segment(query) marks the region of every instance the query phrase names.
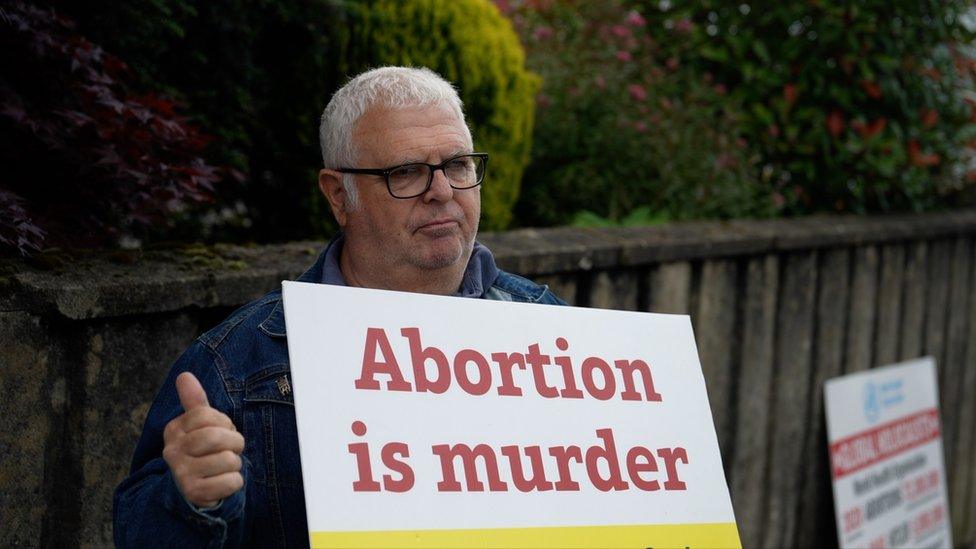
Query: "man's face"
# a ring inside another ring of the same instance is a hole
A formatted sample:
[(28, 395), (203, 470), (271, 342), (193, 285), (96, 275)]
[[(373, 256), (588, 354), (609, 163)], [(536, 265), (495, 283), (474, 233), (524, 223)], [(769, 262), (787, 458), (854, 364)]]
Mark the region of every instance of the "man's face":
[[(480, 217), (480, 188), (453, 190), (442, 171), (437, 171), (428, 192), (416, 198), (398, 199), (390, 196), (382, 176), (356, 175), (356, 181), (359, 197), (359, 207), (354, 209), (347, 208), (340, 222), (346, 234), (348, 251), (356, 255), (359, 263), (381, 268), (388, 273), (397, 273), (397, 269), (428, 270), (444, 269), (466, 264), (471, 252)], [(412, 162), (438, 163), (457, 154), (472, 152), (470, 139), (463, 123), (447, 107), (433, 106), (395, 109), (375, 108), (366, 113), (356, 124), (353, 137), (357, 152), (356, 167), (385, 168)]]

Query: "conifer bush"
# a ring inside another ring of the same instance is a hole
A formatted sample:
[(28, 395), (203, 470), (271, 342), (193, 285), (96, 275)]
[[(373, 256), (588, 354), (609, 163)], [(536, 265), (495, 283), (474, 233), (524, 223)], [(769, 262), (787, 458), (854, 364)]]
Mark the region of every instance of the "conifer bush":
[(482, 189), (482, 229), (503, 229), (511, 223), (513, 206), (518, 198), (523, 171), (529, 159), (536, 94), (539, 87), (539, 78), (525, 68), (524, 51), (509, 23), (488, 0), (415, 0), (407, 2), (396, 0), (369, 0), (349, 4), (350, 36), (347, 60), (354, 73), (363, 68), (384, 65), (426, 66), (457, 85), (477, 149), (490, 153), (488, 173)]

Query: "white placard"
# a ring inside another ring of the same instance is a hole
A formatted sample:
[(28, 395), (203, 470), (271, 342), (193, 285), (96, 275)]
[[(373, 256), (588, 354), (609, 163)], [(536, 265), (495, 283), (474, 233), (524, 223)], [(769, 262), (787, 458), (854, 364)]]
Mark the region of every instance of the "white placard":
[(930, 357), (857, 373), (829, 380), (825, 383), (825, 400), (828, 438), (839, 543), (841, 547), (875, 547), (952, 548), (946, 481), (938, 406), (938, 387), (934, 360)]
[(292, 282), (283, 283), (283, 292), (309, 530), (313, 546), (478, 546), (566, 547), (738, 546), (739, 541), (689, 317), (467, 299)]

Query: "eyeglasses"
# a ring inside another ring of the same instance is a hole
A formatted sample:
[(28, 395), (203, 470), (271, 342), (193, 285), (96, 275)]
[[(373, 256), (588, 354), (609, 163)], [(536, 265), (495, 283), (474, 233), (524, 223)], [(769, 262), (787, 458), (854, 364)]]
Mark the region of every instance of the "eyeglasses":
[(363, 174), (384, 176), (389, 193), (395, 198), (406, 199), (421, 196), (428, 191), (432, 183), (434, 172), (441, 170), (447, 178), (451, 187), (460, 190), (469, 189), (480, 185), (484, 178), (488, 157), (488, 153), (469, 153), (452, 157), (436, 165), (424, 163), (410, 163), (383, 169), (339, 168), (335, 171), (342, 173)]

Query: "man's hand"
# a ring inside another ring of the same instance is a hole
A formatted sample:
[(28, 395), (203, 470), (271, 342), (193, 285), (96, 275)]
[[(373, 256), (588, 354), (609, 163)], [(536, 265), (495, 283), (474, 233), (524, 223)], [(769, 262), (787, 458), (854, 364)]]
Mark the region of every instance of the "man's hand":
[(165, 427), (163, 457), (168, 465), (181, 492), (188, 501), (199, 507), (210, 507), (243, 487), (243, 478), (240, 472), (242, 466), (241, 453), (244, 447), (244, 440), (229, 417), (209, 405), (206, 393), (195, 376), (187, 371), (176, 377), (176, 389), (185, 412), (168, 423)]

